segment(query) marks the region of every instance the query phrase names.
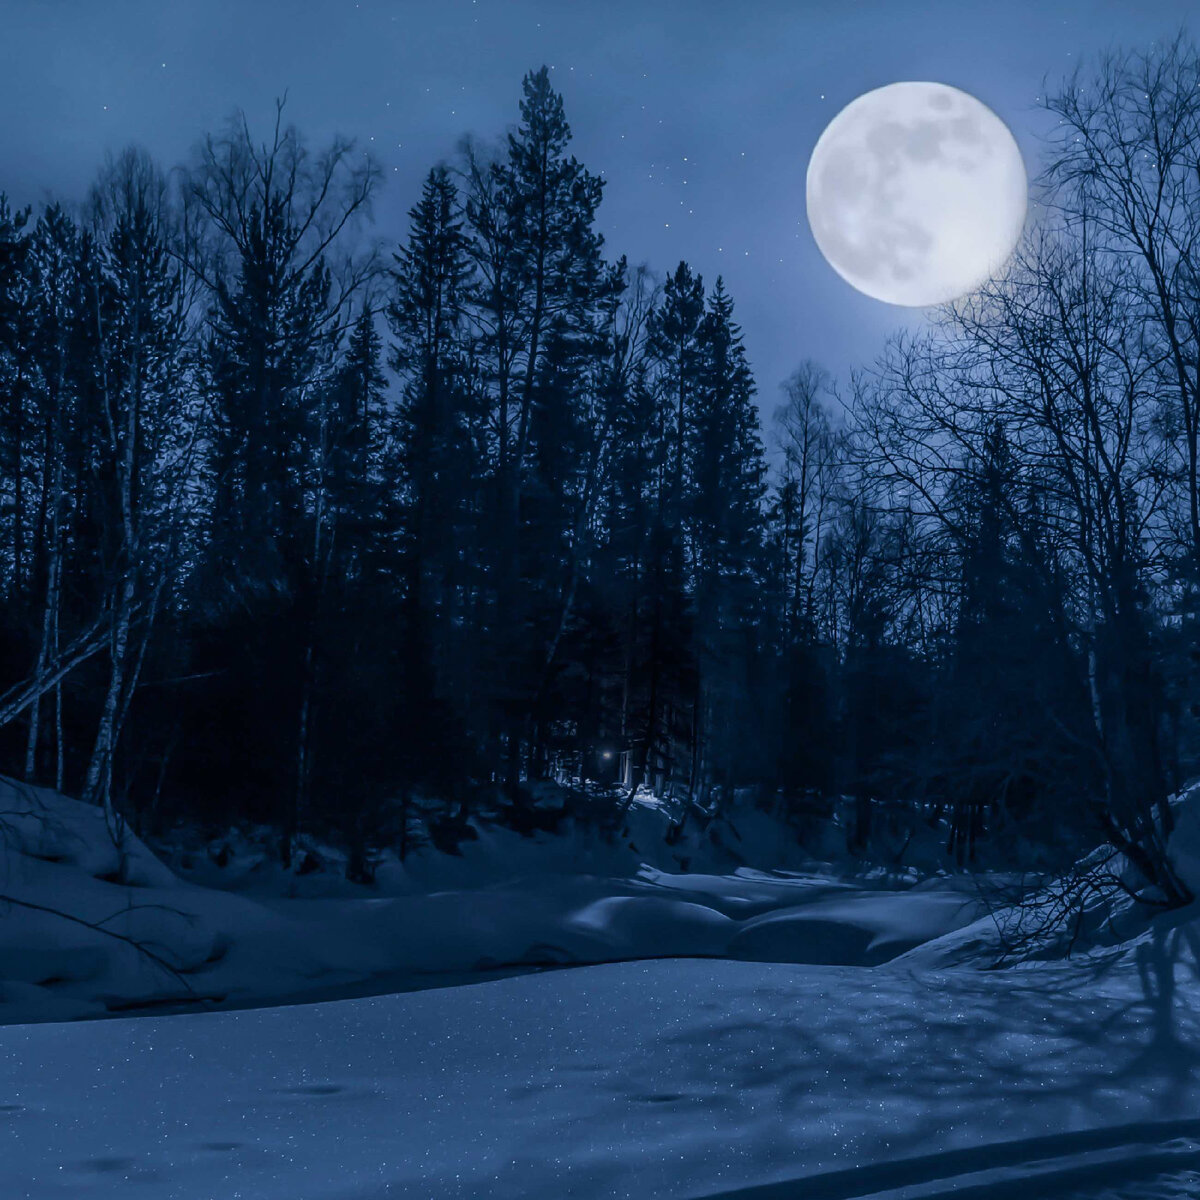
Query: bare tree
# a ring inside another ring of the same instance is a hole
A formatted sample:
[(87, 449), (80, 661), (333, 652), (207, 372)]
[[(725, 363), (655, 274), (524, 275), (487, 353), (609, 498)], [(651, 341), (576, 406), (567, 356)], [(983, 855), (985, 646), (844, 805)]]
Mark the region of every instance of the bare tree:
[(1054, 186), (1053, 199), (1074, 229), (1086, 226), (1093, 253), (1128, 263), (1120, 281), (1133, 315), (1141, 324), (1152, 360), (1155, 393), (1170, 440), (1181, 489), (1177, 511), (1179, 538), (1191, 562), (1186, 574), (1193, 589), (1200, 583), (1200, 54), (1182, 33), (1172, 41), (1134, 53), (1107, 53), (1092, 70), (1079, 69), (1058, 92), (1046, 97), (1046, 108), (1059, 118), (1053, 135), (1048, 180)]
[(152, 633), (163, 592), (178, 562), (179, 527), (199, 421), (184, 357), (191, 334), (190, 293), (171, 245), (173, 236), (166, 181), (144, 152), (131, 149), (107, 165), (92, 193), (92, 229), (98, 245), (98, 263), (86, 301), (99, 359), (100, 401), (97, 459), (111, 482), (110, 502), (103, 507), (106, 607), (110, 614), (109, 669), (97, 731), (85, 776), (84, 797), (102, 805), (113, 824), (112, 789), (113, 757)]
[[(1099, 783), (1094, 811), (1104, 832), (1170, 904), (1187, 897), (1167, 862), (1164, 843), (1171, 826), (1160, 740), (1161, 711), (1144, 590), (1154, 565), (1153, 531), (1163, 500), (1163, 447), (1152, 418), (1157, 361), (1142, 337), (1141, 313), (1130, 300), (1129, 265), (1097, 251), (1085, 213), (1056, 229), (1048, 227), (1029, 239), (1006, 277), (946, 314), (939, 335), (922, 344), (899, 344), (857, 411), (859, 426), (900, 505), (961, 546), (967, 534), (954, 499), (956, 484), (979, 473), (990, 431), (1003, 426), (1023, 485), (1002, 499), (1014, 528), (1023, 531), (1029, 561), (1047, 574), (1043, 595), (1061, 595), (1063, 635), (1081, 663), (1092, 706), (1091, 730), (1062, 730), (1079, 739), (1080, 758)], [(1037, 500), (1021, 510), (1018, 497)], [(1049, 549), (1034, 553), (1034, 538)]]
[[(75, 292), (78, 285), (78, 240), (75, 226), (59, 206), (53, 206), (39, 222), (33, 239), (34, 295), (38, 321), (37, 354), (39, 361), (42, 435), (40, 492), (35, 547), (43, 583), (39, 644), (34, 672), (34, 698), (30, 705), (24, 769), (26, 779), (32, 780), (37, 773), (39, 748), (42, 736), (41, 699), (52, 666), (59, 658), (66, 528), (67, 523), (66, 468), (67, 442), (72, 426), (72, 409), (70, 357)], [(64, 771), (61, 677), (53, 686), (54, 711), (55, 785), (62, 788)]]
[(199, 147), (185, 183), (197, 235), (188, 240), (192, 266), (212, 290), (210, 346), (215, 359), (214, 520), (221, 563), (218, 577), (230, 576), (227, 603), (234, 608), (246, 604), (247, 596), (291, 589), (300, 613), (299, 682), (292, 796), (285, 815), (280, 855), (288, 863), (307, 799), (312, 767), (311, 740), (316, 682), (316, 621), (327, 576), (331, 508), (327, 501), (329, 406), (333, 402), (337, 349), (352, 320), (351, 301), (382, 269), (374, 244), (356, 253), (348, 240), (367, 217), (380, 177), (376, 162), (339, 136), (320, 154), (311, 152), (296, 129), (283, 123), (284, 100), (278, 101), (270, 139), (256, 143), (244, 114), (236, 113), (220, 137), (208, 136)]
[(775, 412), (776, 443), (784, 458), (776, 501), (783, 529), (782, 552), (791, 577), (787, 585), (788, 625), (801, 619), (811, 631), (815, 626), (816, 591), (823, 540), (828, 530), (844, 448), (844, 438), (834, 427), (832, 416), (840, 402), (827, 371), (806, 359), (783, 384), (785, 402)]

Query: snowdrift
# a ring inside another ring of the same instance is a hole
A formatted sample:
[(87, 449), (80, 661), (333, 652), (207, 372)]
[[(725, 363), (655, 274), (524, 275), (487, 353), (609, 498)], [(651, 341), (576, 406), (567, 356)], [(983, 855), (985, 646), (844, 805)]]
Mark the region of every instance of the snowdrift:
[(484, 980), (486, 968), (512, 973), (524, 963), (598, 963), (582, 969), (327, 1003), (0, 1029), (0, 1196), (69, 1197), (303, 1195), (308, 1200), (636, 1197), (688, 1200), (883, 1197), (1193, 1197), (1200, 1194), (1200, 928), (1195, 909), (1161, 917), (1109, 954), (997, 972), (933, 969), (991, 928), (965, 879), (934, 879), (902, 891), (810, 873), (678, 873), (645, 864), (618, 875), (606, 849), (573, 875), (563, 845), (535, 843), (486, 832), (472, 852), (496, 867), (484, 886), (464, 888), (463, 862), (448, 859), (441, 890), (434, 857), (406, 866), (403, 894), (278, 896), (279, 879), (237, 856), (228, 865), (241, 893), (184, 882), (136, 839), (109, 831), (100, 812), (54, 795), (9, 787), (0, 791), (4, 839), (0, 916), (0, 1019), (35, 1022), (205, 996), (227, 1005), (302, 998), (336, 990)]
[(104, 1015), (158, 1005), (232, 1007), (424, 987), (543, 967), (673, 957), (872, 966), (972, 921), (980, 914), (976, 900), (951, 890), (902, 893), (880, 887), (880, 878), (857, 886), (816, 873), (777, 874), (740, 868), (724, 875), (674, 873), (641, 862), (636, 842), (584, 847), (563, 838), (540, 842), (501, 830), (487, 830), (458, 857), (427, 853), (396, 867), (376, 893), (325, 878), (301, 880), (309, 894), (281, 896), (277, 868), (243, 852), (207, 874), (225, 874), (234, 891), (182, 880), (128, 830), (108, 828), (102, 811), (48, 792), (2, 781), (0, 796), (0, 1022), (24, 1022)]

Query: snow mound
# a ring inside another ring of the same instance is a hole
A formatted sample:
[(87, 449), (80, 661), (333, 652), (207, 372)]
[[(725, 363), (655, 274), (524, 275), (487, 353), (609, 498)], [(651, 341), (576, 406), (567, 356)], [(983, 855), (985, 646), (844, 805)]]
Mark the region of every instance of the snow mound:
[(248, 1001), (255, 997), (300, 992), (322, 977), (349, 979), (361, 974), (361, 965), (312, 942), (304, 925), (245, 899), (184, 884), (123, 824), (111, 829), (102, 810), (49, 792), (0, 779), (0, 1020), (11, 1022), (91, 1016), (154, 1004)]
[(170, 886), (176, 878), (120, 820), (110, 829), (102, 809), (60, 796), (53, 792), (0, 777), (0, 870), (13, 865), (17, 856), (70, 868), (98, 879), (134, 887)]
[(980, 905), (971, 898), (952, 891), (907, 892), (898, 898), (896, 893), (852, 895), (767, 914), (746, 922), (730, 944), (728, 956), (747, 960), (838, 965), (875, 965), (888, 961), (917, 946), (973, 923), (979, 915)]
[[(627, 846), (597, 846), (566, 869), (575, 838), (545, 845), (504, 830), (482, 830), (461, 856), (424, 854), (386, 887), (335, 892), (329, 879), (301, 898), (282, 895), (280, 870), (249, 843), (240, 844), (225, 868), (210, 861), (210, 873), (229, 872), (233, 890), (181, 880), (126, 827), (110, 828), (101, 810), (48, 792), (0, 781), (0, 1022), (55, 1020), (163, 1006), (232, 1007), (411, 989), (542, 967), (684, 957), (873, 966), (972, 920), (979, 912), (950, 882), (902, 892), (853, 885), (818, 872), (781, 874), (738, 868), (731, 874), (682, 874), (641, 863)], [(509, 878), (496, 880), (508, 855)], [(471, 867), (481, 877), (470, 887)]]

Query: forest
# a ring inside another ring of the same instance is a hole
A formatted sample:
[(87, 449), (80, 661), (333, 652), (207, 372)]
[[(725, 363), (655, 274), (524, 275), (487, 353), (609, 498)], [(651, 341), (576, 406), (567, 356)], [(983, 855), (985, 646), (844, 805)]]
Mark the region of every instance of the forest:
[(798, 833), (844, 810), (851, 850), (869, 857), (879, 829), (941, 828), (947, 863), (1065, 864), (1105, 842), (1136, 867), (1138, 894), (1169, 907), (1191, 898), (1166, 857), (1171, 795), (1198, 767), (1200, 542), (1200, 59), (1184, 41), (1159, 54), (1109, 58), (1043, 100), (1052, 125), (1030, 230), (1003, 275), (842, 379), (796, 331), (797, 368), (784, 384), (755, 378), (730, 294), (686, 263), (634, 265), (605, 244), (596, 223), (608, 182), (573, 157), (568, 119), (547, 67), (529, 72), (506, 141), (468, 143), (429, 173), (404, 229), (379, 229), (371, 219), (382, 172), (351, 139), (311, 146), (280, 106), (268, 122), (238, 112), (170, 172), (133, 147), (106, 161), (85, 204), (0, 209), (0, 771), (122, 813), (141, 832), (253, 822), (272, 826), (284, 865), (309, 833), (345, 846), (353, 878), (369, 880), (381, 849), (454, 848), (483, 819), (528, 832), (574, 821), (612, 829), (639, 788), (672, 800), (677, 824), (711, 821), (736, 800), (776, 810)]

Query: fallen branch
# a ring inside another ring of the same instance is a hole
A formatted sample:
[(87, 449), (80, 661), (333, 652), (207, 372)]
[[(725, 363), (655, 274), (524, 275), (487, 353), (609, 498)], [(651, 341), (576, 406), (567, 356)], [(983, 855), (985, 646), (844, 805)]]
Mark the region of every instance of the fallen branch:
[[(106, 928), (106, 924), (119, 916), (141, 907), (163, 909), (167, 907), (162, 905), (130, 906), (113, 914), (99, 922), (93, 922), (52, 907), (0, 893), (0, 904), (7, 904), (60, 918), (121, 942), (129, 946), (183, 986), (191, 998), (196, 998), (196, 992), (182, 971), (144, 943), (133, 937)], [(177, 914), (186, 917), (186, 913)]]

